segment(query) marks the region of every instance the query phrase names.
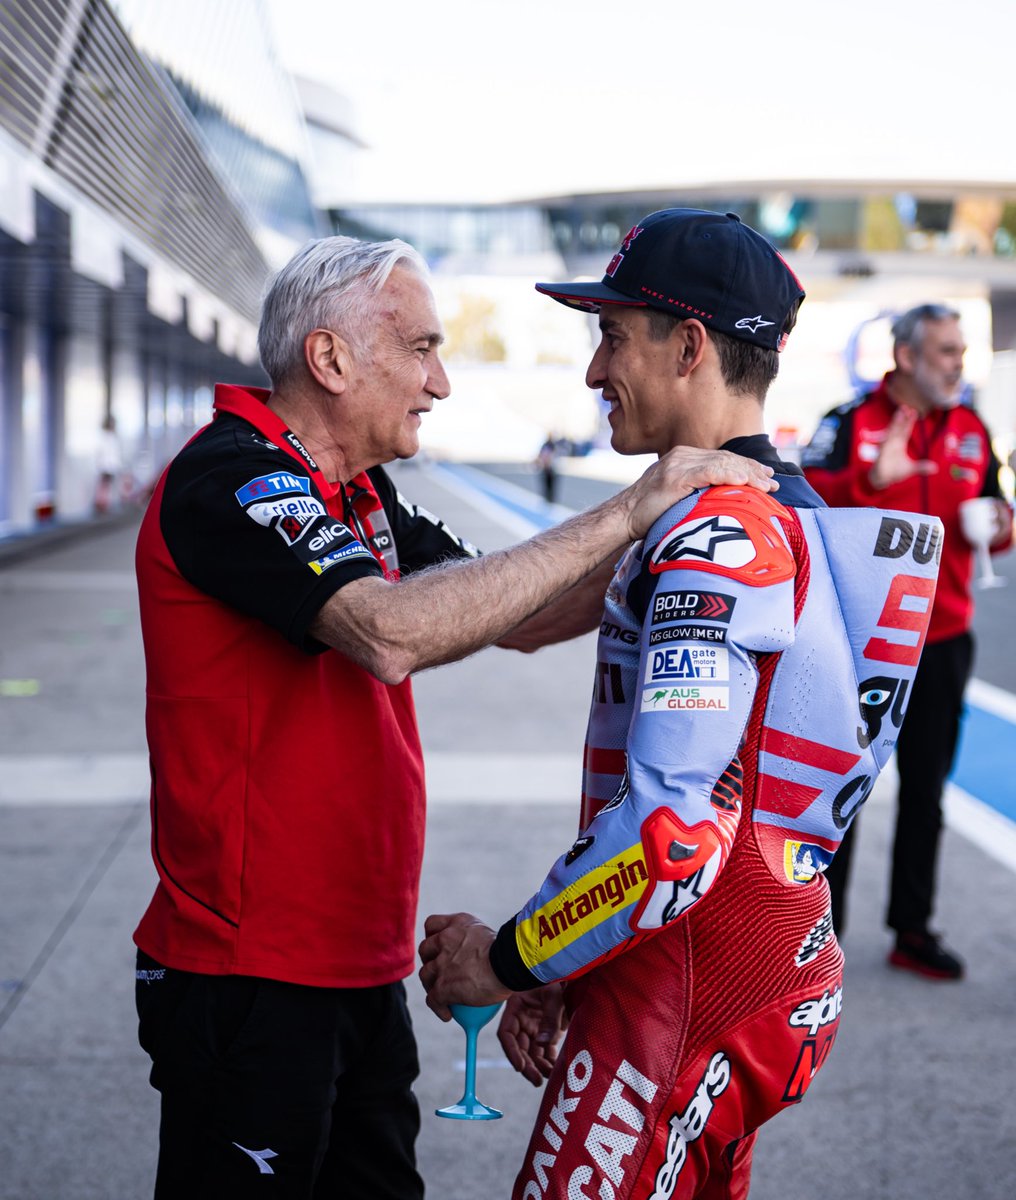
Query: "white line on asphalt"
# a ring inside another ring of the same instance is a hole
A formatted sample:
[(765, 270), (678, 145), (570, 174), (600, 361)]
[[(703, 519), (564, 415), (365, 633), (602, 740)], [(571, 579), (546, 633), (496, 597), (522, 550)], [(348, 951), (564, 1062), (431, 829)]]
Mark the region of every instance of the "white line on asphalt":
[(506, 754), (431, 752), (425, 754), (428, 800), (432, 803), (458, 803), (481, 804), (519, 802), (572, 803), (577, 809), (581, 792), (581, 754), (577, 749), (575, 754)]
[(1016, 725), (1016, 695), (1001, 688), (975, 678), (970, 680), (966, 690), (966, 699), (972, 704), (985, 711)]
[[(515, 755), (433, 752), (426, 756), (428, 798), (431, 803), (484, 804), (512, 802), (578, 804), (581, 788), (581, 754), (565, 755)], [(0, 805), (135, 803), (147, 800), (149, 789), (148, 756), (143, 753), (73, 753), (45, 755), (0, 755)]]
[[(579, 754), (505, 754), (434, 752), (425, 755), (428, 799), (432, 805), (459, 804), (474, 806), (490, 804), (570, 804), (577, 809), (581, 790), (581, 762)], [(56, 755), (0, 755), (0, 806), (125, 804), (147, 802), (149, 787), (148, 757), (142, 753), (76, 753)], [(958, 787), (948, 784), (945, 801), (948, 825), (1010, 869), (1016, 871), (1016, 825)], [(881, 775), (868, 804), (881, 806), (891, 801), (894, 785), (888, 770)]]
[(946, 786), (944, 797), (944, 810), (948, 827), (960, 833), (990, 856), (1011, 870), (1016, 872), (1016, 826), (1007, 818), (980, 800), (951, 783)]
[[(464, 478), (458, 474), (458, 470), (480, 474), (472, 468), (457, 467), (456, 471), (438, 466), (433, 467), (431, 473), (439, 485), (456, 494), (516, 537), (527, 539), (541, 530), (541, 526), (508, 509), (502, 504), (493, 499), (486, 491), (472, 485)], [(533, 494), (527, 494), (531, 500)], [(566, 513), (571, 516), (571, 509)]]
[(142, 753), (69, 753), (56, 755), (5, 755), (0, 758), (0, 805), (138, 803), (147, 799), (150, 783), (147, 755)]
[(63, 591), (87, 591), (92, 592), (128, 590), (136, 592), (136, 578), (133, 571), (114, 570), (106, 571), (28, 571), (17, 570), (0, 573), (0, 592)]

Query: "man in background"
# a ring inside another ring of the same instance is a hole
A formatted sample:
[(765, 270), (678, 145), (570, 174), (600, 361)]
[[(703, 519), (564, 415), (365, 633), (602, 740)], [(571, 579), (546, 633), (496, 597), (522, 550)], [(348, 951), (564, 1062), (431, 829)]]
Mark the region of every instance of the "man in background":
[[(900, 725), (903, 702), (908, 708), (897, 743), (899, 786), (887, 923), (896, 936), (888, 963), (930, 978), (955, 981), (964, 975), (964, 963), (930, 927), (934, 906), (944, 787), (953, 763), (960, 727), (964, 692), (973, 664), (973, 547), (964, 535), (961, 512), (965, 503), (984, 496), (994, 515), (993, 551), (1005, 550), (1012, 541), (1012, 512), (1003, 498), (989, 432), (974, 408), (961, 402), (964, 341), (957, 312), (941, 304), (923, 304), (900, 315), (892, 325), (894, 367), (873, 391), (826, 414), (801, 458), (807, 479), (831, 506), (872, 506), (937, 515), (944, 524), (945, 536), (938, 584), (925, 650), (908, 699), (873, 684), (866, 702), (884, 724)], [(846, 920), (846, 894), (855, 826), (851, 826), (827, 875), (832, 892), (834, 924), (842, 935)]]

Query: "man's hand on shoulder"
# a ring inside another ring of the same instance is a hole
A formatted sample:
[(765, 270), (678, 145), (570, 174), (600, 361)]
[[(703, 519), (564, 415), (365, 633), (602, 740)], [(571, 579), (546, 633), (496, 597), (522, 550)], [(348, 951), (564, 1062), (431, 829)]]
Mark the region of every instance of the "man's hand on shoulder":
[(654, 522), (667, 508), (697, 489), (720, 485), (748, 485), (765, 492), (777, 491), (778, 486), (772, 467), (724, 450), (678, 446), (662, 456), (623, 494), (630, 505), (628, 523), (631, 540), (637, 540), (645, 535)]

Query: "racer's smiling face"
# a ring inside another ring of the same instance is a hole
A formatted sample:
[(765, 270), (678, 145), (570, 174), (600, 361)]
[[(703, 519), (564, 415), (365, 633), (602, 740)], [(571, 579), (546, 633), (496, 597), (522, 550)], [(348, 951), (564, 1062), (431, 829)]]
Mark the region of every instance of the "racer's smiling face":
[(368, 465), (412, 457), (419, 449), (419, 431), (422, 415), (432, 409), (434, 400), (447, 397), (451, 388), (438, 352), (444, 337), (432, 292), (424, 279), (412, 269), (396, 267), (377, 297), (373, 320), (369, 322), (361, 347), (355, 352), (349, 368), (348, 395), (343, 414), (343, 427), (362, 443), (351, 457)]
[(679, 442), (680, 416), (671, 387), (675, 366), (674, 339), (656, 340), (650, 334), (649, 319), (644, 309), (604, 303), (599, 312), (600, 341), (586, 372), (586, 385), (592, 389), (602, 391), (604, 401), (610, 405), (608, 420), (612, 428), (611, 445), (621, 454), (664, 453)]

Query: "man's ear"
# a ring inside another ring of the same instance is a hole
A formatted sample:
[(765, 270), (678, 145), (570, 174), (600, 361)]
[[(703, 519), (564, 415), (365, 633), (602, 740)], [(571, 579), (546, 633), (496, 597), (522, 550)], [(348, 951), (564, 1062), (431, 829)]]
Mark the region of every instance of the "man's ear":
[(320, 328), (314, 330), (304, 338), (304, 354), (308, 370), (317, 384), (333, 395), (339, 395), (347, 389), (352, 358), (348, 345), (340, 335), (330, 330)]
[(705, 328), (701, 322), (693, 317), (680, 322), (672, 335), (674, 344), (675, 362), (677, 374), (682, 377), (690, 375), (702, 361), (706, 351), (708, 338)]
[(893, 351), (894, 365), (906, 375), (913, 375), (915, 366), (916, 358), (914, 346), (901, 342), (895, 345)]

